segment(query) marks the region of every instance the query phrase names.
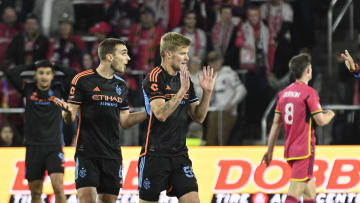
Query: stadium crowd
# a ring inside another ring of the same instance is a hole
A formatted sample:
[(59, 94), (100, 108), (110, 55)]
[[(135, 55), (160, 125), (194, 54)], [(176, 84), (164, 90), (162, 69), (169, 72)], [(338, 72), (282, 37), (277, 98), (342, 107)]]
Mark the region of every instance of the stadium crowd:
[[(302, 52), (310, 52), (314, 45), (312, 22), (310, 17), (312, 14), (311, 1), (296, 1), (276, 0), (262, 1), (240, 0), (116, 0), (88, 1), (64, 0), (59, 1), (43, 0), (3, 0), (0, 5), (0, 72), (25, 64), (32, 64), (41, 59), (46, 59), (59, 66), (71, 67), (78, 72), (96, 67), (99, 63), (96, 46), (108, 36), (126, 40), (131, 59), (126, 72), (120, 76), (126, 80), (129, 90), (129, 105), (134, 108), (140, 108), (144, 106), (142, 87), (142, 81), (147, 73), (160, 64), (159, 48), (160, 38), (164, 33), (172, 31), (180, 33), (193, 40), (189, 52), (189, 62), (188, 66), (197, 96), (201, 97), (202, 92), (197, 76), (204, 65), (211, 65), (218, 74), (210, 104), (211, 110), (203, 126), (189, 121), (187, 131), (189, 138), (194, 138), (196, 144), (215, 145), (236, 145), (247, 144), (244, 140), (259, 140), (261, 118), (270, 101), (280, 89), (289, 84), (292, 79), (288, 77), (288, 60), (295, 54)], [(1, 134), (0, 146), (23, 146), (24, 122), (23, 114), (7, 113), (0, 114)], [(21, 94), (16, 91), (8, 79), (2, 74), (0, 80), (0, 108), (22, 108), (25, 104)], [(145, 125), (140, 124), (123, 132), (121, 136), (124, 145), (140, 145), (145, 131)], [(63, 140), (65, 145), (73, 145), (77, 125), (63, 125)], [(221, 127), (223, 138), (220, 143), (217, 136)], [(33, 80), (32, 75), (23, 75), (24, 79)], [(222, 119), (223, 125), (218, 127), (218, 119)]]

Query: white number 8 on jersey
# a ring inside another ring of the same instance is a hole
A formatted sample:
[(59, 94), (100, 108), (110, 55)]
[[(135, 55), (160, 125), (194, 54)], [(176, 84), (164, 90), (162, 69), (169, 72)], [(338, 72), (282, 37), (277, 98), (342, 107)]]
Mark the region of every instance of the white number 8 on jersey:
[(292, 125), (293, 123), (294, 116), (293, 118), (294, 107), (293, 103), (287, 103), (285, 106), (285, 123), (289, 125)]

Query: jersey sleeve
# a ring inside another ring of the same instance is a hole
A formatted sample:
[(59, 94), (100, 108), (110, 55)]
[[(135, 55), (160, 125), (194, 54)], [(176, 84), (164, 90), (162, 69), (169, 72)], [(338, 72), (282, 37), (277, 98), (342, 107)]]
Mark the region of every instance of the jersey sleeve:
[(121, 111), (122, 110), (127, 110), (129, 109), (128, 96), (128, 89), (125, 83), (123, 86), (123, 93), (124, 91), (122, 98), (123, 100), (119, 107)]
[(68, 102), (73, 104), (77, 104), (80, 105), (83, 101), (84, 94), (84, 90), (81, 85), (83, 81), (81, 80), (84, 78), (79, 78), (77, 74), (73, 79), (71, 83), (69, 96), (68, 98)]
[(189, 103), (193, 103), (194, 102), (199, 101), (198, 97), (197, 97), (194, 89), (194, 85), (192, 81), (190, 79), (190, 85), (188, 93), (189, 91)]
[(322, 108), (320, 104), (320, 99), (317, 92), (314, 90), (312, 90), (308, 97), (307, 96), (307, 100), (306, 98), (308, 108), (310, 109), (311, 115), (316, 115), (314, 114), (320, 113), (322, 112)]
[(275, 109), (275, 113), (277, 113), (281, 114), (279, 101), (280, 95), (280, 93), (277, 97), (276, 105)]
[(149, 102), (156, 99), (165, 99), (164, 90), (164, 83), (161, 79), (161, 77), (155, 78), (157, 79), (152, 78), (148, 78), (152, 75), (148, 75), (150, 76), (144, 81), (144, 85), (143, 87), (146, 94), (149, 99)]

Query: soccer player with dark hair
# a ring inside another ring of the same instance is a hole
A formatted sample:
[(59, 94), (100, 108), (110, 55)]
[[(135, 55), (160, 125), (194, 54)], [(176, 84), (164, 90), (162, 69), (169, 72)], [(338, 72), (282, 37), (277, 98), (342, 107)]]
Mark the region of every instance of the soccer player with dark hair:
[(180, 202), (199, 202), (198, 189), (197, 181), (192, 170), (192, 164), (188, 154), (188, 150), (185, 144), (186, 136), (186, 126), (188, 113), (194, 121), (201, 123), (205, 120), (217, 73), (213, 74), (213, 69), (208, 66), (203, 68), (203, 74), (202, 78), (199, 77), (200, 84), (203, 90), (203, 95), (200, 103), (196, 96), (193, 85), (190, 79), (189, 73), (186, 65), (189, 59), (188, 55), (189, 47), (191, 43), (190, 39), (178, 33), (170, 32), (161, 37), (160, 48), (160, 54), (162, 58), (161, 66), (154, 68), (147, 76), (143, 82), (143, 87), (147, 114), (149, 122), (145, 142), (140, 155), (138, 168), (139, 174), (139, 188), (140, 202), (158, 202), (160, 191), (167, 190), (169, 196), (176, 196)]
[(55, 102), (63, 109), (63, 117), (66, 123), (74, 123), (77, 113), (79, 117), (76, 143), (76, 152), (75, 157), (76, 165), (75, 178), (76, 186), (80, 203), (95, 203), (98, 195), (98, 202), (115, 203), (122, 185), (122, 156), (120, 146), (119, 134), (120, 134), (119, 124), (124, 128), (128, 128), (146, 119), (146, 114), (144, 111), (140, 112), (130, 113), (128, 105), (128, 89), (124, 80), (115, 74), (115, 72), (124, 72), (127, 64), (130, 59), (127, 48), (124, 42), (118, 39), (110, 38), (104, 40), (99, 44), (98, 53), (100, 60), (99, 66), (95, 69), (90, 69), (76, 75), (72, 80), (68, 103), (55, 98)]
[(320, 126), (325, 126), (332, 120), (335, 114), (332, 110), (323, 110), (320, 104), (320, 100), (316, 90), (308, 86), (308, 82), (312, 79), (311, 57), (307, 54), (300, 54), (291, 58), (289, 64), (289, 68), (297, 80), (279, 93), (274, 118), (269, 137), (268, 150), (264, 155), (262, 160), (268, 166), (272, 159), (273, 150), (282, 124), (285, 132), (285, 145), (284, 156), (291, 168), (291, 175), (290, 186), (285, 203), (297, 203), (302, 194), (305, 203), (315, 203), (315, 197), (316, 193), (315, 182), (313, 178), (313, 169), (315, 157), (315, 132), (313, 120)]
[[(5, 71), (6, 76), (16, 89), (24, 96), (26, 101), (25, 110), (25, 132), (26, 158), (25, 162), (26, 166), (26, 178), (31, 191), (32, 203), (40, 203), (43, 184), (43, 179), (45, 174), (45, 170), (47, 170), (51, 180), (55, 195), (56, 203), (65, 203), (65, 197), (63, 189), (64, 163), (64, 156), (62, 148), (62, 121), (61, 110), (53, 103), (54, 97), (63, 98), (67, 96), (65, 92), (71, 79), (76, 73), (73, 69), (57, 66), (52, 64), (46, 60), (40, 60), (34, 64), (18, 66), (14, 68), (10, 68)], [(24, 80), (20, 75), (23, 71), (35, 70), (35, 81), (31, 82)], [(65, 75), (65, 80), (54, 80), (54, 70), (62, 71)]]

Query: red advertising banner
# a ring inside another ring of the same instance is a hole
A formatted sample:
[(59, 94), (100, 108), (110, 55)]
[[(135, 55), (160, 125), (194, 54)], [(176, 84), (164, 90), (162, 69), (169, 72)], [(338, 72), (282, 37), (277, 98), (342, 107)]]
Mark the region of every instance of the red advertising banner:
[[(188, 150), (193, 163), (193, 169), (199, 184), (199, 193), (201, 202), (214, 202), (218, 203), (225, 202), (284, 202), (290, 179), (290, 168), (282, 157), (283, 147), (276, 147), (274, 154), (274, 160), (267, 169), (264, 164), (259, 164), (266, 147), (252, 147), (240, 146), (238, 147), (193, 147)], [(316, 150), (316, 157), (314, 169), (314, 177), (316, 181), (317, 193), (316, 202), (360, 202), (360, 146), (318, 146)], [(0, 163), (0, 199), (4, 202), (14, 202), (19, 203), (31, 201), (30, 194), (25, 176), (25, 148), (0, 148), (0, 155), (3, 159)], [(137, 186), (138, 182), (137, 164), (140, 147), (123, 147), (123, 172), (124, 182), (119, 197), (119, 202), (138, 202)], [(65, 156), (65, 169), (64, 188), (67, 195), (67, 202), (77, 202), (74, 180), (75, 174), (74, 147), (64, 148)], [(55, 202), (51, 185), (50, 180), (47, 175), (44, 179), (43, 202)], [(173, 198), (168, 197), (164, 194), (160, 195), (160, 202), (178, 202)]]

